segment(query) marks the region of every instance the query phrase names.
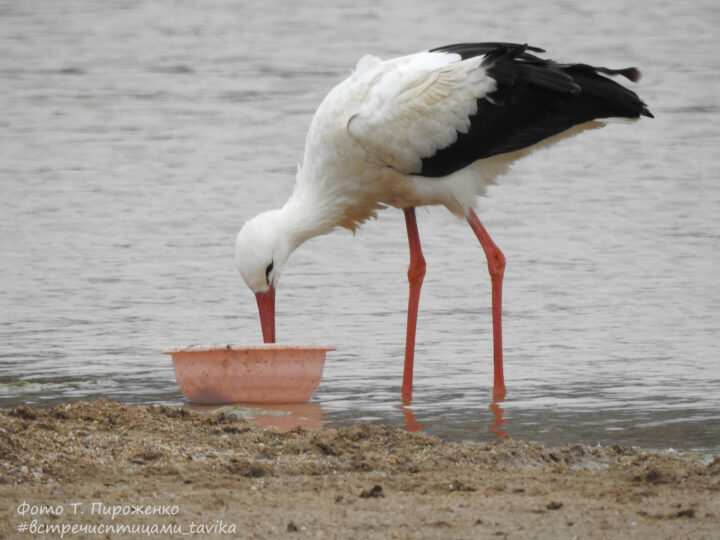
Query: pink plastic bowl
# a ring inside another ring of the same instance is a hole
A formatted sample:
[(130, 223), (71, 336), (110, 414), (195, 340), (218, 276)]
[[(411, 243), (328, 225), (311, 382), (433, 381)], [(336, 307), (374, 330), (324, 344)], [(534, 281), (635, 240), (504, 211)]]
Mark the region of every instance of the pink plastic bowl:
[(309, 400), (317, 388), (322, 376), (326, 352), (335, 349), (331, 346), (317, 345), (258, 344), (252, 345), (201, 346), (167, 349), (162, 353), (172, 355), (174, 370), (181, 392), (193, 402), (209, 404), (230, 403), (303, 403)]

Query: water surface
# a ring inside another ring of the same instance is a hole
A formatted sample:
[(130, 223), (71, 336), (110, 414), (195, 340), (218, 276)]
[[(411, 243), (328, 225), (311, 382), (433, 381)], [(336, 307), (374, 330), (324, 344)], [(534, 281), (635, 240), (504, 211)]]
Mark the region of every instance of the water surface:
[(408, 408), (400, 405), (408, 254), (402, 212), (388, 210), (354, 237), (345, 231), (311, 241), (293, 254), (278, 290), (278, 337), (281, 341), (334, 343), (315, 402), (317, 416), (331, 425), (365, 420), (417, 427), (450, 439), (484, 441), (496, 436), (494, 413), (506, 420), (499, 429), (514, 437), (541, 442), (621, 443), (656, 448), (720, 451), (720, 279), (720, 63), (718, 59), (720, 11), (715, 0), (628, 5), (620, 0), (499, 4), (416, 2), (405, 5), (378, 0), (355, 4), (315, 2), (264, 4), (227, 1), (0, 2), (0, 188), (0, 405), (43, 404), (101, 397), (132, 403), (185, 404), (162, 348), (200, 343), (252, 343), (260, 340), (255, 304), (233, 266), (233, 238), (243, 222), (259, 211), (281, 205), (289, 195), (312, 113), (326, 92), (349, 73), (358, 58), (369, 51), (384, 58), (459, 41), (523, 40), (547, 49), (551, 58), (613, 66), (638, 65), (645, 74), (637, 88), (657, 118), (588, 133), (524, 160), (480, 204), (480, 216), (507, 258), (504, 299), (507, 400), (494, 412), (490, 405), (492, 358), (489, 280), (482, 252), (467, 225), (440, 208), (417, 213), (428, 267), (418, 326), (414, 403)]

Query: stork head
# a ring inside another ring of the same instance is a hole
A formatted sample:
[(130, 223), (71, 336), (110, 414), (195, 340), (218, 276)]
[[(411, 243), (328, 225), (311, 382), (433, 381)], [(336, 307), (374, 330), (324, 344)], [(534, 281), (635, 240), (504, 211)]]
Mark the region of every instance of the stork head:
[(287, 237), (282, 226), (280, 211), (274, 210), (260, 214), (246, 223), (238, 233), (235, 244), (235, 263), (245, 282), (255, 295), (257, 300), (264, 341), (268, 343), (275, 342), (275, 313), (274, 304), (275, 289), (283, 267), (291, 252)]

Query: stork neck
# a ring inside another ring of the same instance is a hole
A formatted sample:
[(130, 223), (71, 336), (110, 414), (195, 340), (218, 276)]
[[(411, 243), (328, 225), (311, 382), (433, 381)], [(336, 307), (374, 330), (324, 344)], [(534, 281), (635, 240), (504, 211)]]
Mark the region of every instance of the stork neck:
[(330, 217), (324, 214), (322, 205), (297, 189), (279, 211), (290, 247), (292, 252), (303, 243), (313, 237), (331, 233), (335, 226)]

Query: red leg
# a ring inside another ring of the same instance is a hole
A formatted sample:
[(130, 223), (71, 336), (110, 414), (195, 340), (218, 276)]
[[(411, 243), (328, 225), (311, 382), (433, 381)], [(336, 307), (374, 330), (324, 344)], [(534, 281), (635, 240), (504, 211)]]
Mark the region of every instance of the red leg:
[(414, 207), (404, 209), (410, 252), (410, 264), (408, 269), (409, 293), (406, 344), (402, 394), (403, 400), (409, 403), (412, 395), (413, 368), (416, 328), (420, 291), (425, 273), (426, 264), (422, 253), (415, 215)]
[(505, 258), (501, 250), (497, 247), (473, 210), (469, 208), (467, 220), (481, 244), (487, 258), (492, 288), (492, 307), (493, 329), (494, 359), (494, 375), (493, 394), (494, 398), (502, 398), (507, 394), (504, 382), (502, 344), (501, 311), (502, 282), (505, 266)]

